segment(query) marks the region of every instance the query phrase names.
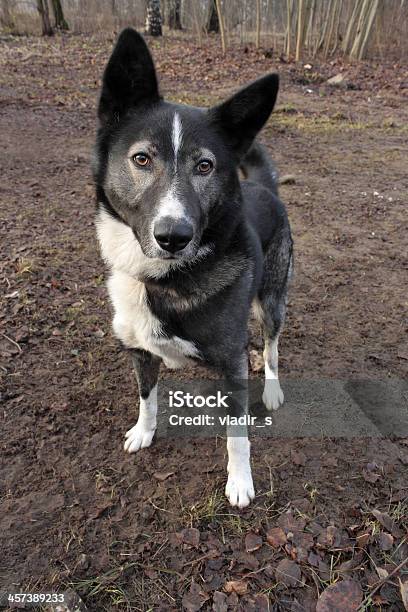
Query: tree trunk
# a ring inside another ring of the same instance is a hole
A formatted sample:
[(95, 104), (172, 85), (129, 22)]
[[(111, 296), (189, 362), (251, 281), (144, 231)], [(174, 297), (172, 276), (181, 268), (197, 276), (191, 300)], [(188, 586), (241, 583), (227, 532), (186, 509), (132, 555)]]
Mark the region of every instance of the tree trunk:
[(51, 0), (54, 15), (55, 23), (55, 28), (65, 31), (69, 30), (69, 27), (64, 15), (61, 3), (61, 0)]
[(222, 50), (225, 55), (226, 49), (226, 38), (224, 22), (221, 6), (221, 0), (215, 0), (219, 24), (220, 33), (221, 37)]
[(333, 37), (334, 30), (336, 17), (338, 8), (339, 0), (332, 0), (330, 8), (329, 24), (330, 23), (325, 42), (323, 51), (324, 57), (328, 57), (330, 45)]
[(170, 29), (178, 30), (182, 30), (181, 17), (181, 0), (169, 0), (168, 24)]
[(303, 44), (303, 37), (305, 17), (305, 9), (304, 0), (299, 0), (298, 17), (297, 41), (296, 46), (296, 53), (295, 57), (296, 61), (299, 61)]
[(162, 18), (161, 13), (160, 0), (148, 0), (147, 5), (146, 30), (147, 33), (152, 36), (162, 36)]
[(42, 36), (53, 36), (54, 32), (51, 26), (49, 15), (49, 11), (48, 0), (37, 0), (37, 9), (40, 15), (42, 23)]
[(326, 40), (332, 7), (332, 0), (327, 3), (326, 11), (323, 15), (323, 21), (321, 33), (314, 51), (315, 56), (321, 49)]
[(216, 0), (210, 0), (210, 4), (208, 17), (206, 27), (206, 32), (208, 33), (213, 32), (218, 33), (220, 29), (219, 25), (218, 10), (217, 12)]
[(334, 32), (334, 36), (333, 34), (334, 41), (333, 46), (331, 50), (331, 54), (334, 55), (337, 50), (340, 40), (340, 26), (342, 14), (343, 7), (343, 3), (339, 1), (338, 10)]
[(293, 0), (287, 0), (287, 14), (286, 12), (287, 17), (286, 40), (286, 54), (289, 58), (291, 51), (291, 32), (292, 26), (293, 4)]
[(202, 46), (202, 28), (198, 17), (197, 10), (197, 6), (195, 2), (193, 4), (193, 16), (195, 27), (197, 31), (198, 42), (200, 47)]
[(10, 7), (9, 0), (1, 0), (1, 11), (0, 22), (3, 27), (7, 30), (11, 32), (15, 29), (15, 24), (12, 16), (10, 11)]
[(356, 0), (354, 6), (352, 14), (347, 27), (346, 34), (343, 41), (342, 48), (345, 53), (348, 53), (351, 41), (351, 39), (356, 27), (357, 16), (361, 10), (363, 0)]
[(360, 60), (364, 58), (367, 46), (371, 33), (379, 5), (379, 0), (373, 0), (371, 4), (368, 6), (365, 21), (360, 33), (356, 40), (355, 44), (351, 51), (351, 56), (356, 58)]
[(260, 48), (260, 42), (261, 22), (261, 0), (256, 0), (256, 48)]

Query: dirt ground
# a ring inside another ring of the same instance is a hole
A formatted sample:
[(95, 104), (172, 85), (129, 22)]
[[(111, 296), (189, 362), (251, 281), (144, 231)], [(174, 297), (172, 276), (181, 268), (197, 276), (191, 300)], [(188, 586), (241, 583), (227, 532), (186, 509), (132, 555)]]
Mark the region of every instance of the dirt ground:
[[(94, 201), (89, 159), (95, 128), (95, 106), (101, 73), (114, 39), (79, 36), (57, 37), (51, 40), (5, 37), (0, 40), (1, 296), (0, 333), (2, 425), (0, 470), (0, 591), (69, 591), (81, 597), (88, 610), (274, 610), (307, 611), (318, 610), (403, 610), (403, 597), (408, 597), (408, 438), (319, 438), (253, 439), (253, 468), (257, 497), (249, 509), (232, 511), (224, 498), (226, 456), (224, 440), (158, 439), (152, 447), (126, 457), (122, 449), (123, 436), (137, 415), (137, 392), (128, 357), (120, 351), (110, 331), (110, 310), (94, 230)], [(202, 105), (211, 104), (266, 71), (279, 71), (282, 81), (278, 106), (263, 135), (282, 175), (293, 175), (280, 189), (292, 223), (296, 254), (296, 275), (291, 289), (287, 325), (281, 341), (281, 380), (297, 379), (380, 380), (406, 379), (408, 359), (407, 320), (407, 196), (408, 74), (406, 66), (381, 63), (304, 65), (285, 62), (268, 50), (236, 47), (223, 58), (213, 38), (202, 49), (180, 36), (152, 42), (163, 89), (172, 99)], [(251, 350), (252, 376), (257, 376), (261, 346), (255, 334)], [(326, 80), (340, 72), (346, 76), (342, 87), (330, 87)], [(407, 393), (400, 410), (407, 410)]]

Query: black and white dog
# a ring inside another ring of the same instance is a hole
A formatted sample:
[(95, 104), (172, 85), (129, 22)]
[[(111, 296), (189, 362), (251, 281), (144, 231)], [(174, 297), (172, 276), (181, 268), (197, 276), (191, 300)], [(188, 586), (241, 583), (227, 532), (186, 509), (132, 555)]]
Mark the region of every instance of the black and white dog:
[[(265, 151), (254, 139), (273, 109), (278, 91), (278, 75), (271, 74), (257, 80), (223, 103), (208, 110), (166, 102), (160, 96), (153, 61), (142, 36), (130, 28), (121, 33), (105, 70), (98, 111), (99, 125), (94, 160), (94, 172), (98, 205), (96, 225), (102, 253), (111, 270), (108, 287), (114, 310), (113, 330), (124, 346), (131, 351), (139, 388), (140, 404), (138, 422), (126, 433), (125, 450), (132, 453), (151, 444), (156, 428), (158, 372), (161, 361), (172, 369), (195, 359), (215, 369), (230, 383), (248, 379), (248, 319), (252, 305), (262, 325), (264, 337), (265, 381), (263, 401), (267, 409), (277, 409), (284, 401), (278, 378), (278, 340), (285, 316), (288, 282), (292, 265), (292, 239), (285, 208), (277, 196), (276, 173)], [(228, 471), (226, 494), (233, 506), (246, 507), (254, 496), (248, 436), (227, 431)], [(239, 181), (239, 169), (247, 180)]]

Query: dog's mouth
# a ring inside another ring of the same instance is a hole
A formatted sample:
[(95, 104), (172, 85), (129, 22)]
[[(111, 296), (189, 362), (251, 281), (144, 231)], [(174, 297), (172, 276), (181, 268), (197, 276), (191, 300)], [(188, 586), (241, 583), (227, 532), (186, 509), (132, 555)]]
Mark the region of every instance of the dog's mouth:
[(166, 261), (178, 261), (180, 262), (185, 261), (189, 261), (195, 258), (200, 247), (193, 242), (191, 242), (183, 248), (175, 251), (169, 251), (164, 249), (158, 245), (153, 243), (150, 248), (146, 250), (145, 254), (151, 258), (158, 259)]
[(155, 244), (154, 239), (148, 240), (147, 244), (140, 243), (143, 252), (146, 257), (152, 260), (166, 262), (170, 265), (172, 264), (176, 266), (188, 265), (203, 259), (209, 255), (214, 249), (214, 244), (201, 244), (197, 238), (193, 240), (184, 248), (173, 253), (161, 248), (156, 242)]

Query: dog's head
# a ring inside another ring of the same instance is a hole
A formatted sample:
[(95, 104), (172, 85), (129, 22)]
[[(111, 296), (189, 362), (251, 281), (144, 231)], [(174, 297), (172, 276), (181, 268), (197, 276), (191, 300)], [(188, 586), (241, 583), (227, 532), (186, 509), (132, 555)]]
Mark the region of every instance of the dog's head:
[(145, 257), (164, 260), (191, 261), (203, 248), (202, 239), (212, 213), (222, 208), (227, 197), (239, 190), (238, 173), (239, 163), (272, 111), (278, 91), (278, 76), (272, 73), (254, 82), (220, 105), (207, 110), (164, 102), (160, 96), (153, 61), (143, 38), (135, 31), (129, 28), (121, 33), (105, 70), (98, 112), (100, 123), (94, 172), (99, 192), (103, 195), (102, 204), (109, 213), (131, 229)]

